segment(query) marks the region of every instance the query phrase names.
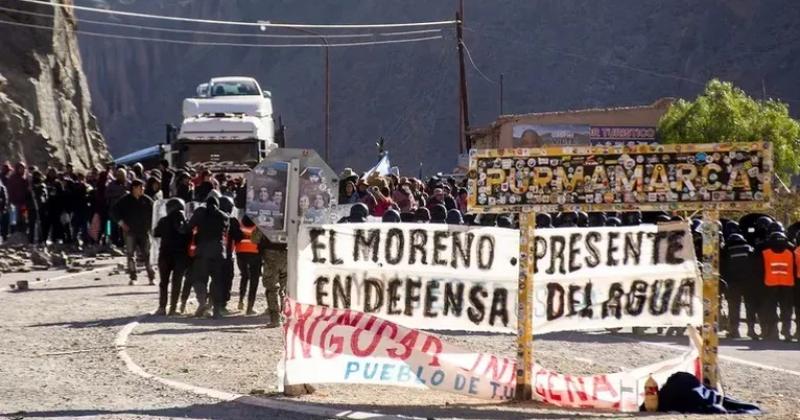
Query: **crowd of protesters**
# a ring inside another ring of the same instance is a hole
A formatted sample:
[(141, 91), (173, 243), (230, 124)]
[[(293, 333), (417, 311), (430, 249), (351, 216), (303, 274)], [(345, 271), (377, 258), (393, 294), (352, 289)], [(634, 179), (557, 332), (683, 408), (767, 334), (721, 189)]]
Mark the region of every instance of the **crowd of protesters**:
[(219, 174), (213, 174), (208, 170), (194, 171), (189, 168), (177, 171), (170, 168), (167, 161), (162, 161), (159, 168), (145, 171), (141, 164), (135, 164), (130, 167), (109, 165), (103, 170), (76, 171), (69, 163), (61, 172), (51, 167), (46, 168), (28, 167), (23, 161), (13, 164), (6, 162), (0, 166), (0, 237), (6, 242), (13, 233), (23, 234), (29, 243), (43, 245), (53, 243), (80, 246), (88, 244), (99, 244), (124, 247), (123, 229), (117, 222), (114, 205), (129, 192), (134, 181), (143, 185), (143, 194), (153, 200), (175, 197), (188, 201), (203, 201), (211, 189), (216, 189), (223, 195), (235, 198), (243, 207), (244, 195), (241, 179)]
[[(137, 252), (151, 285), (155, 283), (156, 272), (149, 259), (151, 234), (161, 239), (158, 260), (159, 298), (158, 315), (184, 313), (188, 297), (194, 289), (198, 301), (197, 316), (223, 317), (229, 312), (235, 260), (241, 274), (238, 309), (254, 315), (259, 278), (265, 289), (270, 326), (280, 324), (281, 302), (286, 288), (287, 245), (270, 242), (247, 216), (236, 218), (234, 208), (245, 209), (246, 192), (243, 178), (188, 168), (173, 170), (165, 160), (158, 168), (147, 171), (138, 163), (130, 167), (109, 165), (103, 170), (76, 171), (68, 164), (63, 171), (28, 167), (23, 163), (0, 165), (0, 235), (4, 243), (14, 234), (39, 247), (56, 243), (74, 247), (97, 246), (125, 249), (131, 285), (137, 281)], [(765, 215), (747, 215), (739, 222), (727, 219), (719, 223), (722, 289), (728, 307), (728, 337), (739, 338), (740, 311), (744, 305), (748, 336), (752, 339), (800, 339), (800, 246), (796, 247), (797, 232), (787, 232), (781, 224)], [(339, 205), (350, 205), (349, 215), (340, 223), (360, 223), (378, 220), (389, 223), (433, 223), (518, 228), (516, 215), (469, 214), (465, 179), (437, 176), (426, 179), (372, 173), (361, 176), (348, 167), (340, 174)], [(589, 213), (567, 212), (535, 215), (537, 228), (619, 226), (686, 221), (680, 217), (663, 212)], [(693, 218), (690, 222), (698, 258), (702, 255), (701, 221)], [(152, 225), (153, 203), (167, 198), (167, 215)], [(204, 203), (187, 218), (186, 207), (189, 202)], [(795, 333), (791, 334), (794, 311)]]
[[(746, 314), (747, 336), (754, 340), (800, 339), (800, 245), (800, 230), (788, 232), (781, 223), (765, 215), (750, 214), (742, 219), (743, 227), (735, 220), (723, 220), (718, 223), (720, 255), (721, 292), (727, 303), (727, 324), (722, 326), (729, 338), (739, 338), (742, 305)], [(518, 229), (518, 221), (514, 214), (470, 214), (467, 210), (467, 192), (465, 180), (458, 181), (452, 177), (432, 177), (424, 182), (420, 178), (370, 175), (363, 178), (348, 168), (340, 176), (340, 204), (351, 204), (350, 215), (339, 221), (343, 223), (359, 223), (378, 220), (385, 222), (436, 223), (456, 225), (492, 226)], [(564, 212), (555, 214), (536, 214), (536, 228), (623, 226), (634, 226), (646, 223), (688, 222), (681, 217), (664, 212), (605, 212)], [(688, 221), (691, 227), (697, 258), (702, 259), (702, 221), (696, 218)], [(792, 312), (796, 325), (792, 334)], [(760, 326), (760, 333), (756, 331), (755, 325)]]

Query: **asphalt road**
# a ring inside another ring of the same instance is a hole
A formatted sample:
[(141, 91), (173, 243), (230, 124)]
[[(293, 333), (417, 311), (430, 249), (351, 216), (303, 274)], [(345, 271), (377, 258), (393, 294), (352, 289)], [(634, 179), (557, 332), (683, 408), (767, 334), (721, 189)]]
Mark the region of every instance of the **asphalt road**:
[[(120, 359), (113, 344), (121, 328), (141, 315), (155, 310), (156, 288), (141, 281), (136, 286), (128, 286), (126, 275), (109, 275), (110, 268), (120, 261), (114, 260), (94, 271), (73, 274), (57, 271), (5, 274), (0, 277), (0, 335), (0, 418), (156, 418), (251, 419), (259, 418), (306, 419), (314, 416), (233, 402), (223, 402), (163, 385), (131, 373)], [(728, 363), (755, 366), (775, 370), (786, 381), (800, 382), (800, 343), (768, 342), (722, 339), (720, 353)], [(685, 349), (687, 338), (669, 338), (648, 334), (644, 335), (570, 332), (537, 337), (537, 340), (559, 339), (565, 334), (588, 344), (626, 341), (647, 342), (655, 346)], [(31, 290), (23, 293), (10, 291), (9, 285), (23, 279), (30, 281)], [(144, 370), (148, 370), (148, 360), (137, 360)]]
[[(146, 281), (129, 287), (125, 275), (108, 276), (108, 268), (94, 272), (71, 274), (60, 271), (4, 274), (0, 279), (0, 386), (0, 418), (91, 418), (114, 419), (151, 418), (237, 419), (307, 419), (313, 416), (232, 402), (224, 402), (174, 389), (133, 374), (118, 357), (114, 342), (120, 328), (138, 316), (154, 310), (155, 286), (146, 286)], [(9, 285), (23, 279), (29, 280), (31, 290), (26, 292), (12, 292)]]

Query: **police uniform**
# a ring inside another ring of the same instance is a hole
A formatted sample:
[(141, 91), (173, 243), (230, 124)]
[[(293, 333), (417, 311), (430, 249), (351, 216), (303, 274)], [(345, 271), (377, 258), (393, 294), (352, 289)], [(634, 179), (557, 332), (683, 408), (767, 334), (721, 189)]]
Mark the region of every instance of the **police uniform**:
[[(288, 261), (286, 244), (276, 243), (272, 242), (267, 239), (261, 254), (263, 265), (262, 282), (265, 288), (267, 307), (266, 313), (270, 316), (270, 326), (276, 326), (280, 325), (280, 316), (283, 306), (283, 300), (286, 294), (287, 272)], [(258, 229), (253, 233), (253, 240), (258, 242), (264, 237)]]
[(181, 205), (181, 210), (174, 209), (166, 216), (161, 218), (157, 224), (154, 233), (155, 237), (161, 238), (158, 259), (158, 267), (160, 280), (159, 285), (159, 306), (157, 314), (164, 314), (168, 299), (167, 292), (171, 281), (172, 288), (169, 298), (170, 308), (169, 312), (171, 316), (177, 312), (176, 308), (182, 285), (184, 275), (188, 261), (187, 250), (189, 235), (183, 232), (186, 221)]
[(179, 313), (184, 313), (186, 304), (191, 293), (194, 278), (193, 275), (193, 264), (195, 259), (197, 247), (196, 242), (196, 238), (197, 228), (193, 228), (191, 232), (191, 237), (187, 251), (187, 262), (184, 279), (184, 283), (181, 292), (180, 300), (181, 301)]
[(213, 309), (213, 314), (215, 318), (221, 317), (225, 294), (224, 288), (223, 269), (226, 252), (226, 236), (229, 229), (230, 216), (219, 209), (219, 202), (216, 197), (211, 196), (207, 199), (206, 206), (195, 211), (187, 226), (189, 230), (197, 228), (196, 239), (196, 255), (192, 266), (193, 284), (199, 305), (196, 316), (202, 316), (208, 308), (207, 304), (209, 292), (208, 281), (211, 278), (210, 292)]
[(729, 311), (729, 338), (739, 338), (739, 327), (742, 301), (745, 305), (747, 328), (747, 335), (754, 339), (758, 339), (754, 328), (760, 303), (756, 297), (761, 294), (760, 290), (763, 286), (754, 267), (758, 264), (754, 249), (746, 241), (742, 235), (736, 234), (729, 236), (722, 251), (720, 262), (720, 275), (726, 284), (725, 293)]
[(259, 249), (259, 244), (252, 239), (253, 235), (257, 229), (256, 225), (248, 226), (243, 225), (240, 227), (242, 234), (242, 239), (236, 243), (235, 247), (237, 264), (240, 272), (239, 305), (239, 309), (242, 310), (245, 296), (247, 297), (247, 313), (252, 314), (255, 301), (257, 294), (258, 284), (261, 274), (262, 261)]
[[(763, 270), (763, 281), (765, 288), (765, 299), (762, 304), (763, 312), (767, 330), (765, 336), (772, 339), (778, 339), (778, 333), (777, 326), (779, 319), (781, 324), (781, 332), (785, 337), (789, 336), (796, 272), (794, 249), (784, 236), (782, 241), (776, 240), (771, 237), (766, 243), (762, 252)], [(778, 318), (776, 308), (780, 308), (780, 315)]]

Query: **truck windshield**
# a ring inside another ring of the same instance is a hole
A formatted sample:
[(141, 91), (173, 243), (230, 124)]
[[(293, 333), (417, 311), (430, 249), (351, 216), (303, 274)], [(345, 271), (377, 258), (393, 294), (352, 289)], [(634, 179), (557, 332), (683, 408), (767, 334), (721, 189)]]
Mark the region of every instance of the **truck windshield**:
[(257, 85), (251, 81), (226, 81), (224, 82), (216, 82), (210, 85), (209, 90), (211, 97), (224, 96), (253, 95), (260, 95)]

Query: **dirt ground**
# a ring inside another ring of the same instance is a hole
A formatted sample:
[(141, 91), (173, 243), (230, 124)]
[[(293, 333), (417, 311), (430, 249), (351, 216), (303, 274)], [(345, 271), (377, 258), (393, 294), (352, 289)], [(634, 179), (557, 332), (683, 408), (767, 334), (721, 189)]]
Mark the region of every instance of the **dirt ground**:
[[(301, 415), (257, 409), (232, 402), (223, 403), (174, 389), (129, 373), (118, 356), (113, 340), (123, 326), (156, 308), (157, 288), (143, 283), (128, 287), (125, 275), (109, 275), (107, 271), (71, 274), (52, 272), (23, 273), (0, 276), (0, 338), (0, 416), (11, 418), (307, 418)], [(265, 329), (266, 317), (234, 315), (223, 320), (199, 319), (187, 317), (145, 317), (129, 336), (127, 351), (131, 358), (148, 373), (194, 385), (240, 394), (251, 394), (266, 398), (285, 398), (275, 394), (277, 382), (276, 370), (282, 345), (280, 329)], [(321, 385), (315, 394), (290, 400), (350, 410), (429, 418), (492, 418), (620, 418), (636, 416), (617, 413), (583, 412), (555, 409), (535, 404), (498, 403), (443, 393), (402, 388), (356, 385)], [(536, 358), (543, 366), (572, 374), (604, 373), (643, 365), (678, 355), (678, 351), (634, 342), (631, 334), (564, 333), (535, 338), (534, 349)], [(796, 419), (800, 402), (800, 377), (722, 360), (721, 368), (729, 396), (760, 405), (767, 413), (758, 418)], [(515, 354), (513, 336), (462, 333), (441, 335), (444, 340), (465, 348), (509, 356)], [(23, 277), (31, 280), (31, 292), (9, 292), (8, 285)], [(650, 418), (695, 418), (670, 414), (646, 417)], [(257, 309), (264, 310), (263, 292), (259, 292)], [(684, 345), (689, 340), (677, 339), (673, 342)], [(238, 286), (234, 284), (234, 306), (236, 298)], [(799, 352), (789, 352), (793, 359)]]

